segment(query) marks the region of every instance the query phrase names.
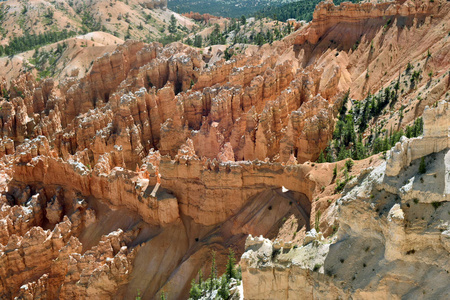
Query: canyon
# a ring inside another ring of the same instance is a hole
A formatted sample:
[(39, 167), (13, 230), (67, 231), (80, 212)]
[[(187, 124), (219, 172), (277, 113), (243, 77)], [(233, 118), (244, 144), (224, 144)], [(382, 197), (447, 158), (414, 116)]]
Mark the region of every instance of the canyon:
[[(297, 30), (280, 41), (262, 45), (234, 45), (242, 48), (226, 60), (221, 47), (199, 49), (177, 42), (166, 45), (129, 40), (117, 45), (108, 44), (85, 74), (67, 72), (63, 77), (38, 79), (27, 71), (0, 81), (0, 297), (6, 299), (136, 299), (157, 299), (163, 294), (169, 299), (187, 299), (192, 279), (201, 271), (209, 276), (211, 253), (214, 249), (220, 274), (224, 273), (229, 247), (241, 258), (244, 299), (298, 299), (299, 292), (307, 298), (415, 298), (444, 299), (448, 297), (449, 247), (450, 139), (450, 4), (446, 1), (407, 1), (334, 5), (328, 1), (317, 5), (312, 22), (296, 24)], [(370, 122), (364, 138), (375, 128), (400, 130), (422, 116), (424, 127), (423, 136), (402, 140), (384, 154), (377, 153), (347, 168), (346, 161), (323, 163), (315, 162), (333, 139), (334, 126), (344, 108), (350, 110), (368, 94), (379, 92), (398, 81), (400, 98)], [(423, 73), (413, 85), (407, 86), (408, 64)], [(146, 1), (148, 9), (165, 9), (165, 1)], [(416, 175), (422, 157), (427, 163), (426, 174)], [(337, 191), (338, 181), (346, 178), (350, 177), (342, 192)]]

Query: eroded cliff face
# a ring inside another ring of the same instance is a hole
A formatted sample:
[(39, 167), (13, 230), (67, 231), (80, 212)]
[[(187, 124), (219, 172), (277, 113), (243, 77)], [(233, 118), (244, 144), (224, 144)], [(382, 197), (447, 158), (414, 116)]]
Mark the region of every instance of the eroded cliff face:
[[(319, 5), (312, 23), (284, 40), (251, 52), (252, 56), (236, 55), (230, 61), (221, 60), (207, 65), (199, 52), (181, 44), (173, 44), (165, 48), (156, 43), (148, 45), (136, 42), (128, 42), (109, 55), (104, 55), (93, 64), (91, 72), (82, 79), (69, 78), (55, 87), (51, 79), (37, 84), (29, 74), (12, 82), (16, 89), (11, 92), (12, 101), (2, 103), (2, 128), (4, 135), (20, 142), (25, 138), (47, 135), (50, 143), (64, 159), (86, 148), (93, 152), (93, 159), (89, 164), (94, 165), (101, 154), (112, 151), (115, 145), (122, 145), (126, 167), (134, 168), (151, 148), (173, 157), (188, 139), (192, 139), (197, 156), (211, 159), (266, 160), (286, 162), (292, 152), (300, 163), (316, 159), (331, 138), (336, 113), (340, 107), (343, 93), (350, 89), (351, 95), (357, 99), (369, 92), (377, 91), (386, 84), (397, 79), (399, 70), (428, 51), (434, 54), (424, 62), (426, 73), (429, 68), (440, 83), (432, 90), (427, 90), (427, 80), (420, 80), (414, 90), (404, 91), (394, 108), (407, 105), (408, 100), (414, 101), (416, 115), (407, 117), (414, 118), (423, 111), (424, 106), (445, 97), (448, 64), (449, 46), (444, 33), (449, 10), (448, 5), (430, 4), (429, 9), (418, 15), (414, 9), (408, 17), (412, 23), (397, 24), (404, 15), (393, 11), (404, 11), (411, 3), (386, 3), (383, 16), (396, 24), (386, 28), (378, 22), (381, 8), (370, 4), (335, 7), (328, 4)], [(300, 37), (312, 38), (314, 26), (331, 27), (318, 34), (323, 37), (314, 48), (310, 42), (297, 42)], [(346, 41), (339, 37), (355, 22), (359, 28), (357, 40)], [(361, 25), (362, 15), (376, 22), (371, 26)], [(422, 39), (418, 48), (410, 52), (410, 44), (418, 43), (417, 37)], [(389, 40), (398, 45), (386, 47), (384, 40)], [(416, 102), (421, 93), (427, 93), (426, 99)], [(327, 22), (320, 18), (320, 14), (330, 14)], [(438, 32), (427, 30), (432, 27), (445, 28)], [(355, 49), (350, 49), (357, 41), (360, 46)], [(324, 25), (329, 22), (337, 25)]]
[(90, 149), (93, 153), (92, 165), (96, 163), (100, 154), (111, 151), (118, 144), (123, 147), (125, 162), (128, 167), (134, 167), (151, 148), (158, 149), (163, 155), (168, 154), (173, 157), (188, 138), (193, 140), (197, 156), (218, 159), (228, 147), (230, 158), (236, 160), (266, 159), (287, 161), (291, 152), (295, 152), (300, 162), (314, 158), (327, 143), (333, 128), (334, 99), (324, 99), (313, 82), (320, 81), (321, 71), (302, 72), (295, 76), (287, 61), (277, 66), (275, 59), (264, 60), (259, 56), (226, 62), (222, 61), (210, 68), (201, 70), (201, 56), (195, 51), (180, 44), (174, 44), (164, 50), (159, 44), (126, 43), (109, 56), (104, 56), (95, 62), (89, 75), (78, 81), (68, 79), (60, 84), (61, 89), (54, 87), (50, 79), (37, 85), (30, 76), (23, 76), (13, 83), (24, 98), (13, 97), (13, 102), (4, 102), (2, 129), (4, 134), (22, 142), (24, 138), (43, 134), (49, 137), (59, 156), (65, 159), (79, 151)]
[[(202, 69), (201, 55), (185, 45), (175, 44), (165, 48), (158, 44), (128, 42), (110, 55), (99, 58), (88, 75), (80, 80), (69, 78), (57, 87), (51, 79), (36, 83), (31, 75), (25, 75), (12, 82), (7, 100), (2, 100), (2, 152), (4, 176), (4, 196), (3, 203), (5, 231), (2, 237), (4, 268), (1, 294), (8, 298), (27, 293), (34, 296), (42, 294), (52, 298), (133, 297), (139, 291), (148, 299), (164, 289), (176, 298), (185, 295), (191, 278), (208, 258), (211, 248), (218, 250), (218, 261), (225, 260), (228, 245), (234, 245), (241, 251), (246, 234), (273, 234), (284, 215), (293, 213), (299, 216), (300, 225), (309, 227), (311, 207), (310, 200), (317, 184), (307, 176), (312, 167), (291, 163), (287, 166), (275, 162), (233, 162), (244, 159), (245, 148), (255, 157), (255, 135), (272, 138), (270, 132), (256, 131), (259, 115), (264, 109), (264, 101), (274, 97), (294, 79), (287, 63), (276, 65), (274, 58), (263, 62), (261, 57), (245, 58), (230, 62), (220, 61), (209, 69)], [(50, 240), (61, 222), (68, 223), (66, 234), (56, 247), (50, 244), (38, 249), (47, 257), (42, 265), (23, 264), (17, 267), (9, 252), (26, 255), (20, 240), (26, 237)], [(302, 104), (293, 96), (303, 92), (300, 83), (295, 83), (297, 92), (287, 92), (283, 99), (292, 106), (284, 109), (284, 119), (288, 123), (288, 111)], [(91, 255), (112, 233), (117, 232), (114, 249)], [(333, 118), (326, 100), (317, 95), (310, 103), (318, 103), (318, 109), (326, 108), (325, 118)], [(160, 188), (154, 197), (150, 195), (156, 183), (156, 172), (162, 175)], [(292, 190), (289, 195), (277, 192), (283, 184)], [(246, 144), (239, 141), (247, 131), (250, 136)], [(64, 265), (66, 261), (72, 262), (77, 272)], [(26, 218), (17, 215), (21, 210), (28, 212)], [(268, 150), (263, 150), (259, 157), (266, 159)], [(63, 250), (75, 243), (79, 246), (71, 250)], [(170, 247), (174, 235), (179, 243)], [(58, 258), (61, 252), (68, 253), (64, 258)], [(272, 116), (265, 123), (275, 122)], [(114, 259), (119, 265), (110, 265)]]
[[(321, 233), (317, 234), (314, 229), (306, 235), (303, 246), (293, 247), (292, 243), (249, 237), (246, 242), (246, 251), (241, 259), (245, 299), (297, 299), (299, 294), (306, 299), (344, 297), (381, 299), (406, 297), (411, 298), (444, 299), (449, 297), (450, 218), (448, 213), (450, 208), (450, 177), (448, 173), (450, 166), (450, 111), (448, 102), (443, 101), (435, 108), (427, 108), (423, 116), (425, 129), (423, 137), (404, 140), (387, 153), (387, 160), (376, 167), (365, 170), (347, 186), (336, 207), (339, 229), (336, 235), (325, 240)], [(419, 172), (421, 158), (425, 159), (426, 169), (424, 173)]]
[[(333, 16), (324, 34), (312, 29), (324, 13), (322, 4), (316, 13), (318, 20), (279, 42), (258, 48), (250, 47), (230, 60), (209, 61), (200, 51), (178, 43), (167, 46), (129, 41), (95, 61), (89, 73), (81, 79), (69, 78), (57, 84), (51, 79), (37, 81), (28, 73), (12, 81), (8, 90), (4, 81), (0, 82), (0, 165), (0, 186), (2, 193), (0, 205), (0, 260), (2, 268), (0, 279), (0, 297), (79, 299), (135, 298), (139, 290), (144, 299), (156, 298), (163, 290), (173, 299), (186, 297), (190, 282), (199, 269), (208, 270), (210, 250), (216, 250), (219, 266), (223, 266), (230, 245), (240, 255), (244, 250), (244, 242), (248, 234), (276, 238), (287, 217), (295, 216), (298, 229), (309, 230), (318, 222), (322, 231), (329, 235), (336, 217), (333, 213), (335, 178), (331, 176), (334, 164), (312, 164), (331, 139), (335, 118), (342, 105), (343, 94), (357, 84), (355, 96), (368, 88), (378, 90), (393, 77), (394, 69), (379, 74), (379, 80), (368, 80), (360, 90), (358, 85), (365, 76), (369, 43), (368, 36), (394, 35), (399, 29), (383, 27), (378, 18), (372, 27), (360, 30), (364, 40), (356, 51), (342, 44), (333, 44), (329, 38), (342, 35), (336, 28), (346, 28), (349, 23), (332, 13), (336, 8), (327, 6)], [(441, 104), (442, 115), (432, 124), (425, 110), (427, 141), (405, 141), (388, 156), (387, 176), (391, 176), (421, 156), (445, 149), (443, 138), (448, 107)], [(422, 47), (440, 47), (429, 61), (440, 81), (421, 104), (447, 97), (448, 39), (442, 25), (448, 18), (449, 5), (444, 4), (426, 26), (441, 26), (433, 39), (425, 39)], [(423, 34), (424, 28), (408, 25), (397, 40), (402, 47), (409, 44), (406, 32)], [(302, 35), (312, 39), (314, 35), (326, 36), (316, 46), (298, 40)], [(422, 80), (416, 85), (428, 93), (426, 80)], [(439, 136), (428, 135), (431, 128), (439, 128)], [(413, 92), (404, 97), (404, 103), (416, 96)], [(380, 47), (380, 59), (386, 55), (386, 47)], [(160, 174), (160, 188), (152, 194)], [(422, 62), (413, 53), (406, 58)], [(327, 199), (318, 201), (317, 196), (325, 194)], [(377, 224), (379, 230), (385, 230), (385, 224)], [(424, 149), (416, 153), (416, 144)], [(430, 4), (433, 13), (437, 4)], [(385, 14), (392, 13), (389, 5)]]
[[(355, 99), (364, 99), (368, 93), (373, 93), (386, 86), (387, 82), (396, 80), (403, 71), (408, 63), (419, 62), (424, 75), (423, 80), (431, 70), (434, 74), (444, 74), (449, 67), (448, 63), (450, 50), (447, 39), (442, 39), (440, 29), (447, 28), (449, 21), (449, 7), (445, 1), (386, 1), (382, 3), (365, 3), (359, 4), (343, 3), (339, 6), (334, 5), (330, 1), (320, 3), (316, 8), (312, 21), (293, 37), (293, 42), (298, 53), (299, 62), (304, 66), (309, 65), (319, 57), (323, 61), (332, 59), (338, 62), (342, 74), (341, 87), (350, 88), (350, 96)], [(422, 89), (418, 88), (411, 91), (406, 90), (402, 92), (402, 97), (417, 98)], [(336, 54), (337, 59), (324, 55), (327, 51), (331, 54)], [(419, 104), (422, 110), (432, 102)], [(433, 59), (425, 54), (434, 53)], [(434, 101), (440, 100), (438, 96)]]
[[(297, 165), (286, 168), (279, 164), (263, 163), (224, 163), (201, 161), (195, 156), (180, 155), (174, 160), (152, 152), (138, 171), (124, 170), (121, 150), (104, 154), (92, 168), (74, 160), (62, 161), (49, 147), (45, 136), (31, 141), (31, 148), (20, 148), (21, 153), (16, 162), (4, 167), (7, 185), (2, 202), (2, 262), (4, 274), (1, 293), (6, 297), (31, 293), (34, 297), (43, 293), (51, 298), (89, 298), (94, 296), (102, 298), (134, 296), (138, 288), (144, 296), (149, 298), (161, 289), (168, 290), (175, 299), (184, 294), (192, 276), (197, 272), (199, 262), (208, 258), (211, 245), (225, 257), (229, 243), (243, 240), (247, 234), (270, 234), (284, 215), (293, 213), (303, 217), (301, 226), (308, 226), (311, 207), (308, 196), (313, 193), (316, 184), (307, 178), (310, 167)], [(159, 172), (164, 175), (155, 198), (150, 195), (156, 182), (154, 175), (154, 165), (159, 165)], [(283, 184), (293, 189), (289, 194), (280, 193), (277, 188)], [(16, 264), (22, 255), (28, 256), (24, 263)], [(40, 259), (27, 253), (39, 253)], [(177, 242), (171, 246), (175, 235)], [(176, 281), (169, 279), (175, 275)], [(176, 283), (179, 288), (171, 287)], [(30, 287), (23, 287), (26, 282)]]
[(420, 19), (425, 18), (432, 13), (439, 13), (442, 7), (438, 4), (434, 4), (434, 2), (420, 1), (388, 1), (380, 3), (373, 3), (369, 2), (357, 4), (346, 2), (339, 6), (335, 6), (332, 1), (326, 1), (319, 3), (314, 12), (312, 21), (307, 32), (297, 37), (299, 43), (304, 39), (315, 45), (323, 35), (331, 28), (339, 24), (346, 23), (352, 24), (351, 28), (366, 22), (378, 22), (390, 18), (403, 19), (403, 22), (407, 21), (411, 21), (415, 18)]
[(147, 0), (140, 2), (143, 4), (148, 8), (151, 9), (158, 8), (162, 9), (167, 8), (167, 0)]

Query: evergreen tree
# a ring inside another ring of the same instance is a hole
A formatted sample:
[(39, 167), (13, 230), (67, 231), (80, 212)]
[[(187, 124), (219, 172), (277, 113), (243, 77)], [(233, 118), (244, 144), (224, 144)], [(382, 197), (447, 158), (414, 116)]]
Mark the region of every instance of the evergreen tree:
[(334, 162), (334, 159), (332, 155), (331, 150), (328, 152), (327, 153), (326, 161), (329, 162)]
[(200, 269), (198, 273), (198, 283), (200, 286), (203, 280), (203, 275), (201, 269)]
[(325, 160), (324, 155), (322, 150), (319, 155), (319, 157), (317, 161), (318, 163), (322, 163), (326, 161)]
[(426, 173), (426, 166), (425, 159), (426, 158), (422, 157), (420, 162), (419, 169), (419, 173), (422, 174)]
[(232, 56), (233, 55), (229, 49), (229, 47), (227, 47), (224, 52), (224, 56), (225, 60), (226, 60), (228, 61)]
[(195, 279), (193, 279), (191, 283), (191, 288), (189, 294), (191, 299), (196, 300), (200, 299), (202, 295), (202, 292), (198, 284), (195, 283)]
[(22, 52), (34, 49), (47, 44), (54, 43), (59, 41), (76, 35), (76, 32), (72, 31), (68, 31), (65, 29), (61, 31), (48, 31), (37, 35), (35, 34), (30, 34), (27, 32), (22, 36), (11, 39), (8, 45), (0, 46), (0, 55), (11, 55)]
[(260, 46), (264, 44), (265, 43), (265, 39), (263, 34), (260, 32), (258, 32), (256, 36), (256, 44)]
[(345, 167), (349, 172), (354, 164), (353, 160), (349, 159), (348, 160), (347, 159), (345, 163)]
[(200, 35), (196, 35), (194, 39), (194, 47), (201, 48), (202, 48), (203, 40), (202, 36)]
[(228, 262), (227, 260), (226, 271), (226, 277), (229, 281), (231, 278), (235, 278), (237, 277), (237, 273), (235, 267), (236, 260), (234, 251), (230, 248), (229, 247)]
[(177, 22), (175, 17), (174, 14), (172, 14), (170, 19), (170, 23), (168, 27), (169, 33), (174, 34), (177, 32)]
[(354, 153), (354, 159), (359, 160), (366, 158), (366, 150), (364, 144), (361, 142), (357, 142), (356, 147), (356, 151)]
[(228, 285), (229, 283), (226, 277), (227, 276), (222, 276), (220, 283), (220, 286), (218, 290), (218, 294), (221, 298), (222, 299), (228, 299), (229, 297), (229, 290)]
[(380, 137), (378, 137), (374, 140), (372, 154), (375, 154), (381, 152), (383, 148), (382, 143), (383, 145), (383, 143)]
[(413, 126), (415, 128), (413, 129), (414, 135), (415, 137), (419, 136), (423, 134), (423, 120), (421, 116), (420, 118), (416, 119)]
[(217, 276), (217, 268), (215, 258), (216, 252), (214, 251), (212, 251), (212, 261), (210, 277), (210, 289), (211, 293), (215, 288), (216, 286)]
[(242, 25), (246, 25), (246, 18), (243, 14), (240, 19)]

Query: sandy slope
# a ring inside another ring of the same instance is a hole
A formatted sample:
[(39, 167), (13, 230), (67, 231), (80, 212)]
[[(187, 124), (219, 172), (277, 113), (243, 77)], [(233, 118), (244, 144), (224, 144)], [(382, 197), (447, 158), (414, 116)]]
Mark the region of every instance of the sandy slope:
[(90, 22), (97, 22), (101, 25), (97, 28), (123, 38), (128, 34), (134, 39), (156, 39), (166, 32), (171, 15), (174, 14), (180, 25), (190, 28), (195, 24), (191, 20), (169, 10), (163, 1), (154, 1), (150, 0), (142, 1), (137, 0), (119, 1), (97, 0), (91, 1), (75, 0), (71, 1), (61, 0), (52, 1), (34, 0), (24, 2), (13, 0), (1, 3), (0, 7), (4, 13), (2, 24), (3, 29), (0, 34), (2, 44), (6, 44), (14, 36), (21, 36), (28, 32), (37, 34), (45, 32), (66, 29), (70, 31), (80, 32), (85, 29), (92, 30), (86, 20)]
[[(67, 43), (67, 47), (55, 65), (56, 75), (55, 79), (58, 80), (68, 76), (74, 76), (80, 78), (86, 74), (95, 59), (107, 53), (111, 53), (115, 49), (117, 45), (122, 44), (123, 40), (107, 33), (101, 32), (93, 32), (85, 35), (81, 35), (42, 47), (39, 50), (40, 52), (45, 51), (50, 52), (55, 50), (59, 44)], [(14, 78), (17, 78), (20, 73), (29, 69), (26, 65), (30, 65), (30, 62), (36, 50), (31, 50), (26, 52), (18, 54), (12, 57), (0, 57), (0, 77), (6, 78), (7, 82)], [(37, 73), (37, 71), (31, 67), (33, 73)]]

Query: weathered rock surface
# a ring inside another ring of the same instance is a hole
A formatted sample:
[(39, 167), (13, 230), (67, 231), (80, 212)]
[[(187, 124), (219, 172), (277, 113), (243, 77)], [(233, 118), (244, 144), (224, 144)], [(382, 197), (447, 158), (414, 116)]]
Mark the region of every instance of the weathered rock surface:
[[(299, 294), (306, 299), (323, 298), (410, 298), (443, 299), (450, 296), (449, 280), (450, 256), (448, 240), (450, 199), (447, 189), (450, 181), (448, 174), (450, 147), (448, 140), (450, 125), (447, 102), (442, 102), (435, 108), (426, 109), (424, 115), (424, 137), (406, 139), (391, 150), (391, 155), (403, 145), (409, 145), (407, 162), (392, 156), (377, 167), (362, 173), (355, 184), (348, 187), (338, 202), (339, 229), (336, 236), (325, 240), (313, 229), (305, 237), (303, 246), (297, 247), (278, 241), (272, 243), (269, 239), (248, 237), (246, 243), (246, 251), (241, 258), (244, 293), (246, 299), (297, 299)], [(427, 171), (423, 174), (418, 173), (419, 159), (426, 156)], [(400, 165), (401, 172), (393, 172)], [(429, 146), (416, 147), (416, 143)]]
[(389, 176), (395, 176), (399, 174), (402, 169), (410, 165), (412, 161), (435, 152), (439, 152), (450, 147), (449, 123), (450, 117), (450, 107), (449, 102), (443, 101), (438, 104), (437, 109), (433, 109), (426, 107), (423, 114), (424, 126), (424, 133), (423, 137), (403, 141), (397, 144), (389, 153), (387, 160), (388, 162), (386, 170), (386, 174)]
[[(450, 83), (447, 72), (449, 57), (448, 32), (449, 4), (428, 3), (420, 8), (408, 1), (375, 5), (344, 4), (339, 9), (327, 3), (319, 5), (313, 22), (281, 41), (259, 47), (252, 47), (226, 61), (221, 59), (207, 66), (200, 51), (177, 42), (166, 46), (129, 41), (94, 61), (89, 73), (81, 79), (71, 78), (57, 84), (51, 79), (36, 81), (31, 74), (24, 74), (12, 81), (8, 91), (4, 82), (0, 83), (0, 266), (0, 298), (97, 299), (136, 297), (139, 290), (145, 299), (158, 298), (163, 290), (173, 299), (184, 298), (198, 269), (208, 272), (209, 250), (216, 249), (219, 266), (226, 260), (227, 248), (233, 246), (239, 256), (244, 250), (244, 242), (248, 234), (275, 238), (285, 217), (295, 216), (299, 230), (307, 231), (316, 225), (330, 234), (336, 215), (335, 207), (316, 199), (335, 180), (322, 174), (331, 173), (334, 164), (311, 164), (330, 141), (343, 96), (349, 89), (357, 99), (397, 78), (397, 70), (411, 60), (419, 64), (429, 48), (434, 55), (426, 62), (440, 82), (424, 96), (426, 104), (445, 99)], [(438, 280), (431, 282), (436, 273), (447, 281), (449, 239), (447, 219), (450, 165), (448, 130), (449, 102), (441, 101), (436, 108), (424, 110), (425, 137), (403, 141), (387, 154), (387, 163), (371, 173), (367, 170), (349, 184), (340, 205), (338, 242), (330, 245), (322, 240), (322, 234), (310, 231), (302, 248), (280, 240), (273, 246), (264, 240), (247, 240), (253, 253), (243, 260), (244, 282), (249, 299), (293, 297), (301, 293), (308, 297), (365, 297), (382, 298), (388, 294), (418, 297), (424, 292), (432, 298), (445, 297), (449, 292)], [(418, 159), (427, 155), (427, 173), (417, 177)], [(341, 268), (339, 253), (358, 258), (347, 268)], [(396, 16), (396, 26), (386, 26), (382, 18)], [(146, 6), (165, 5), (165, 1), (146, 1)], [(337, 44), (348, 28), (352, 37)], [(430, 27), (440, 28), (425, 39), (425, 34)], [(423, 92), (427, 83), (423, 79), (416, 86)], [(372, 38), (378, 50), (369, 51)], [(368, 68), (376, 73), (365, 80)], [(399, 23), (404, 16), (408, 21), (404, 27)], [(419, 116), (423, 109), (419, 104), (415, 110)], [(359, 48), (351, 48), (358, 39)], [(338, 277), (326, 275), (329, 270)]]

